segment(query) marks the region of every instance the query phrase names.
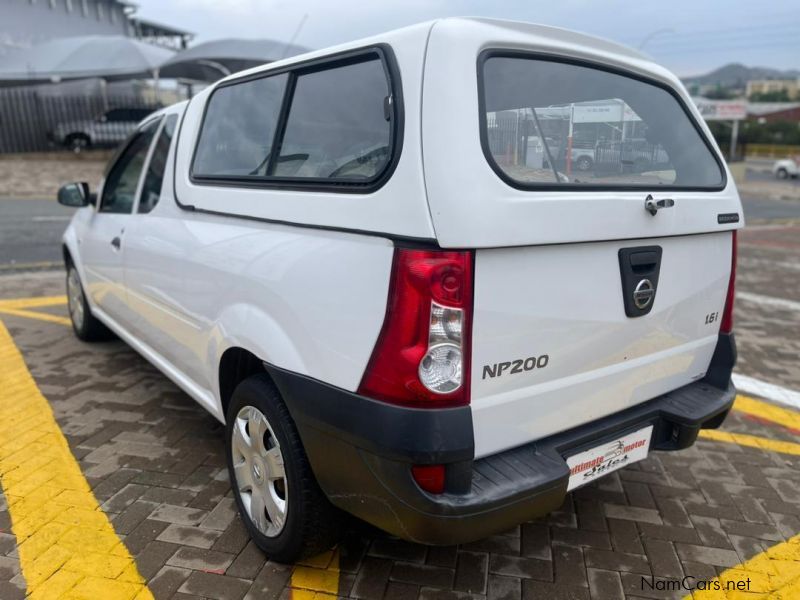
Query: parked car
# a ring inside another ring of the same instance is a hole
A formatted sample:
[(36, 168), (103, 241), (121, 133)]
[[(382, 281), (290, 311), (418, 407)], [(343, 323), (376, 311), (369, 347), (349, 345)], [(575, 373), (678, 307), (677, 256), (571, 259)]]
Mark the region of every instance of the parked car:
[(75, 152), (79, 152), (93, 146), (114, 146), (125, 140), (136, 128), (137, 124), (148, 115), (153, 112), (153, 108), (113, 108), (93, 119), (65, 122), (57, 124), (51, 135), (52, 140), (57, 144), (67, 146)]
[(789, 158), (778, 160), (774, 163), (772, 170), (776, 177), (780, 179), (797, 178), (800, 173), (800, 162), (797, 156), (793, 158)]
[[(94, 200), (85, 184), (68, 184), (58, 193), (61, 204), (80, 206), (63, 236), (69, 308), (75, 334), (87, 342), (113, 332), (145, 357), (224, 424), (231, 485), (242, 519), (257, 545), (275, 560), (288, 561), (319, 551), (334, 542), (347, 512), (402, 538), (420, 543), (455, 544), (488, 536), (558, 508), (568, 492), (657, 451), (687, 448), (703, 428), (719, 427), (735, 399), (730, 377), (736, 354), (732, 329), (736, 232), (743, 224), (739, 194), (709, 131), (677, 77), (630, 49), (577, 33), (528, 24), (455, 17), (276, 62), (225, 78), (191, 99), (146, 118), (112, 162)], [(570, 180), (540, 160), (531, 166), (514, 149), (515, 140), (489, 145), (486, 125), (496, 111), (521, 111), (538, 121), (537, 108), (608, 98), (628, 103), (670, 157), (672, 169), (646, 185), (622, 173), (607, 184)]]

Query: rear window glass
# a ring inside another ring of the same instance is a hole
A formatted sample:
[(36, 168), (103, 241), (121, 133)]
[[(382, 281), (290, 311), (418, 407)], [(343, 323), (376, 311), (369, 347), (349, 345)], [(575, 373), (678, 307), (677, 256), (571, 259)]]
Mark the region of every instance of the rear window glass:
[(209, 100), (198, 143), (193, 168), (193, 175), (206, 177), (223, 176), (246, 176), (257, 175), (265, 169), (270, 154), (288, 74), (274, 76), (242, 82), (217, 89)]
[(720, 166), (677, 98), (659, 86), (629, 77), (586, 66), (529, 58), (494, 56), (484, 60), (482, 83), (482, 133), (487, 157), (504, 176), (525, 187), (632, 187), (681, 189), (719, 188), (724, 181)]

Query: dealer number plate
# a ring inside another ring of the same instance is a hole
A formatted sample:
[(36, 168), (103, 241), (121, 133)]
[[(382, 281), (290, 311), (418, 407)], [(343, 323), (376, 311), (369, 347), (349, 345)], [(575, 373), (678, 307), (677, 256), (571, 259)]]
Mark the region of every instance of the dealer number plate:
[(570, 471), (570, 475), (567, 490), (571, 490), (590, 482), (600, 477), (630, 464), (644, 459), (648, 454), (653, 427), (652, 425), (641, 429), (577, 454), (567, 457), (566, 461)]

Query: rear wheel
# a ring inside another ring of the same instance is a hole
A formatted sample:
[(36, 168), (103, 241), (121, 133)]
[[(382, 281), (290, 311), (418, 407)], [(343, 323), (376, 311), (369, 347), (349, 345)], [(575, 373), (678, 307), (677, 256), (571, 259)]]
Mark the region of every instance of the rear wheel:
[(67, 266), (66, 282), (68, 306), (71, 322), (76, 336), (83, 341), (93, 341), (106, 340), (114, 336), (110, 330), (91, 313), (76, 267), (70, 262)]
[(777, 170), (776, 175), (778, 179), (787, 179), (789, 175), (788, 170), (782, 167)]
[(266, 374), (258, 374), (245, 380), (235, 388), (227, 413), (226, 440), (229, 474), (237, 505), (246, 527), (255, 543), (274, 561), (291, 562), (328, 550), (338, 539), (343, 521), (343, 514), (331, 505), (317, 484), (293, 421), (275, 386)]

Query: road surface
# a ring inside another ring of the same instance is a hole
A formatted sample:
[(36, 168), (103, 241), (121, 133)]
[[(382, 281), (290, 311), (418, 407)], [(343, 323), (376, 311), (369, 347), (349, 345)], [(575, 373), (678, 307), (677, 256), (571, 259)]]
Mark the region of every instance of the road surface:
[[(46, 268), (60, 265), (62, 259), (60, 245), (61, 236), (69, 221), (74, 210), (62, 206), (51, 200), (32, 200), (0, 199), (0, 269), (4, 270), (17, 269)], [(800, 202), (784, 200), (754, 198), (743, 198), (746, 219), (752, 221), (800, 219)]]

